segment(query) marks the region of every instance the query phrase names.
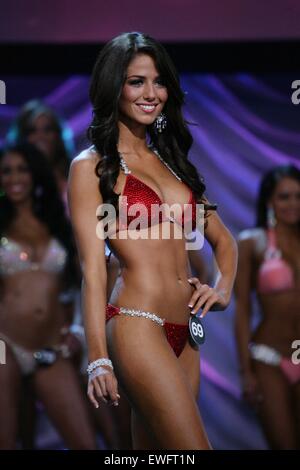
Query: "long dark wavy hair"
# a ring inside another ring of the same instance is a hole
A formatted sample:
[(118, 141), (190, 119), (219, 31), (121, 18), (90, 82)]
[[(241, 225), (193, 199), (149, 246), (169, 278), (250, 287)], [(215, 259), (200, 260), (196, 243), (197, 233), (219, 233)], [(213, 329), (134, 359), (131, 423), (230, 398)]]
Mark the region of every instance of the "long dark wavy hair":
[(138, 32), (123, 33), (109, 42), (102, 49), (94, 67), (91, 79), (89, 96), (93, 107), (93, 118), (87, 133), (89, 139), (101, 157), (95, 168), (96, 173), (99, 178), (99, 189), (102, 195), (104, 202), (113, 204), (118, 214), (118, 195), (113, 191), (120, 169), (120, 158), (117, 148), (119, 136), (118, 122), (119, 112), (118, 105), (126, 78), (127, 70), (129, 64), (137, 54), (147, 54), (153, 59), (161, 79), (168, 91), (168, 98), (163, 111), (167, 119), (167, 128), (160, 134), (156, 132), (153, 124), (147, 127), (147, 137), (152, 145), (157, 149), (161, 156), (192, 190), (198, 203), (202, 203), (205, 186), (203, 177), (198, 175), (196, 168), (187, 158), (193, 139), (182, 114), (182, 107), (184, 103), (184, 93), (181, 89), (177, 72), (169, 56), (163, 46), (151, 37)]
[[(3, 148), (0, 152), (0, 173), (3, 157), (9, 153), (16, 153), (22, 157), (27, 164), (32, 177), (32, 190), (31, 194), (32, 202), (32, 210), (35, 216), (48, 228), (50, 235), (58, 239), (66, 249), (68, 254), (64, 277), (65, 288), (75, 286), (79, 281), (75, 258), (76, 251), (71, 226), (65, 214), (65, 209), (59, 193), (55, 179), (49, 163), (41, 152), (34, 146), (26, 142), (13, 145)], [(13, 204), (2, 191), (0, 199), (0, 237), (3, 236), (16, 216), (16, 208)]]
[(8, 142), (11, 144), (26, 141), (30, 135), (36, 118), (42, 115), (48, 116), (51, 126), (56, 135), (55, 146), (53, 153), (50, 157), (50, 162), (52, 167), (58, 170), (58, 171), (62, 177), (67, 178), (71, 161), (70, 154), (73, 149), (73, 144), (70, 136), (66, 137), (67, 131), (62, 121), (55, 112), (55, 111), (40, 100), (31, 100), (24, 105), (12, 126), (8, 135)]
[[(277, 185), (282, 179), (287, 177), (296, 180), (300, 185), (300, 170), (295, 166), (290, 164), (286, 165), (278, 166), (273, 168), (265, 174), (261, 182), (258, 195), (256, 206), (256, 226), (259, 227), (267, 228), (267, 215), (268, 205), (269, 201), (273, 194), (275, 190)], [(300, 228), (300, 220), (299, 222), (299, 230)]]

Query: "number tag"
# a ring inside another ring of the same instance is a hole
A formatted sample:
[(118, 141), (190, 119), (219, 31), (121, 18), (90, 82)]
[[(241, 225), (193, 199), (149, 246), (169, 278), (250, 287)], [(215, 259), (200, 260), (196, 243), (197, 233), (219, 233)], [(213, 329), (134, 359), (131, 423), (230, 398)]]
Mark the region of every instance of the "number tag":
[(199, 318), (195, 315), (194, 315), (190, 317), (189, 322), (189, 327), (190, 335), (193, 341), (198, 345), (202, 345), (205, 341), (205, 332), (202, 324)]

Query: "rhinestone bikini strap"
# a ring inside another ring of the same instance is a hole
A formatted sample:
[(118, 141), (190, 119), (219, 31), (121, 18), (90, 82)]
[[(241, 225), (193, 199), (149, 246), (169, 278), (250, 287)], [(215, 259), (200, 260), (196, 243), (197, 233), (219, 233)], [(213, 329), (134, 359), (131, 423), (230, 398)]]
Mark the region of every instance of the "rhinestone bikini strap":
[[(157, 149), (156, 150), (153, 146), (149, 146), (149, 147), (158, 158), (168, 169), (179, 181), (183, 181), (182, 180), (174, 171), (167, 162), (164, 161), (164, 160), (159, 153)], [(120, 159), (120, 165), (122, 169), (125, 174), (129, 174), (132, 172), (131, 171), (128, 167), (121, 153), (119, 153)]]
[(125, 174), (130, 174), (131, 172), (131, 171), (128, 167), (122, 155), (120, 154), (122, 153), (119, 153), (120, 161), (120, 165), (122, 169)]
[(183, 181), (182, 180), (174, 171), (167, 162), (164, 161), (164, 160), (159, 153), (157, 149), (151, 146), (152, 147), (150, 147), (153, 152), (159, 159), (168, 169), (179, 181)]

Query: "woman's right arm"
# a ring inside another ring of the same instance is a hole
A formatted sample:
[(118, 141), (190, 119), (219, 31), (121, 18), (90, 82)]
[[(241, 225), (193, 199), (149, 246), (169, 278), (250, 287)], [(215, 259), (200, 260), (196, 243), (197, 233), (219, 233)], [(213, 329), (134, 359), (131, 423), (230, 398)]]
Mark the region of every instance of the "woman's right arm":
[(235, 295), (235, 332), (238, 352), (240, 363), (240, 368), (243, 386), (243, 390), (244, 396), (249, 402), (254, 404), (257, 400), (258, 396), (258, 389), (257, 382), (252, 370), (251, 359), (249, 352), (249, 345), (251, 332), (250, 328), (251, 310), (251, 283), (253, 260), (253, 238), (242, 233), (238, 242), (238, 263), (237, 274), (234, 287)]
[[(95, 173), (96, 156), (93, 152), (85, 151), (72, 161), (70, 169), (68, 185), (68, 198), (70, 215), (78, 251), (82, 274), (82, 303), (85, 331), (88, 347), (89, 363), (101, 358), (108, 358), (105, 330), (105, 320), (107, 277), (104, 240), (97, 237), (96, 231), (98, 222), (96, 212), (98, 207), (103, 201), (98, 185), (98, 178)], [(94, 406), (99, 407), (95, 395), (105, 402), (112, 401), (115, 405), (118, 401), (117, 382), (111, 368), (105, 366), (101, 366), (102, 373), (89, 381), (88, 395)]]

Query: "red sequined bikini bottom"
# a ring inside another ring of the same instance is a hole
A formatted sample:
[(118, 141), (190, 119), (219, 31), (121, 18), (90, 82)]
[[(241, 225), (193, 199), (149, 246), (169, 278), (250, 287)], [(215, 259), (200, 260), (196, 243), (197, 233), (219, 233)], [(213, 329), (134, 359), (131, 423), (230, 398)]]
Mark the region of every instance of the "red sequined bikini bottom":
[(170, 345), (177, 357), (179, 357), (184, 348), (188, 338), (189, 334), (189, 329), (188, 324), (180, 324), (167, 322), (154, 313), (144, 311), (135, 309), (130, 309), (128, 308), (115, 306), (111, 304), (107, 304), (106, 309), (106, 321), (109, 321), (113, 316), (117, 315), (122, 314), (130, 316), (134, 316), (147, 318), (164, 327), (167, 339)]

